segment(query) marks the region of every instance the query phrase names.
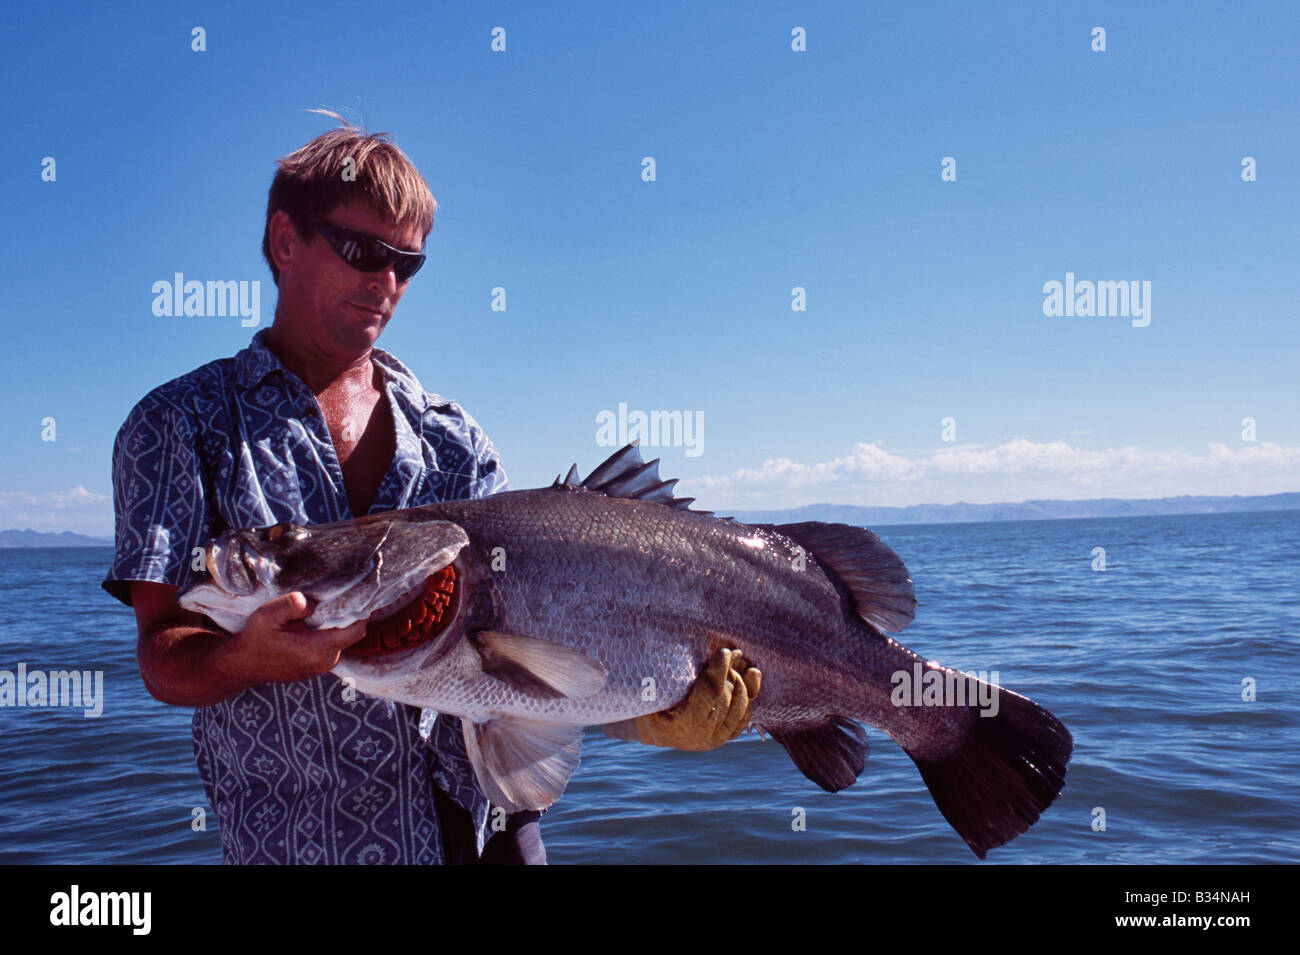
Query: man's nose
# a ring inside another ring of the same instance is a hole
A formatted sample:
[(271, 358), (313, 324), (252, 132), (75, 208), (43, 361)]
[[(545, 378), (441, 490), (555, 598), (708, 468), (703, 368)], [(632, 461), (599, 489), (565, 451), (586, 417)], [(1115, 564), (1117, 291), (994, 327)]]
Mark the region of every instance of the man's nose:
[(400, 284), (397, 280), (395, 272), (396, 264), (390, 264), (379, 271), (367, 274), (367, 282), (368, 288), (372, 293), (390, 296), (395, 294)]

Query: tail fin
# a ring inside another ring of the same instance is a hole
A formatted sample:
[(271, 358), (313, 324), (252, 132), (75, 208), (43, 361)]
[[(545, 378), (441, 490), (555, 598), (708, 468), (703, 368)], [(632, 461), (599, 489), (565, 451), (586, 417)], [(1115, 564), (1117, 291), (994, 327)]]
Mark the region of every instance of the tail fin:
[(909, 752), (941, 813), (981, 860), (989, 849), (1001, 846), (1027, 830), (1059, 794), (1065, 783), (1066, 764), (1073, 750), (1073, 739), (1063, 724), (1050, 712), (1024, 697), (998, 687), (998, 715), (991, 717), (974, 715), (968, 736), (961, 746), (938, 760), (923, 760)]

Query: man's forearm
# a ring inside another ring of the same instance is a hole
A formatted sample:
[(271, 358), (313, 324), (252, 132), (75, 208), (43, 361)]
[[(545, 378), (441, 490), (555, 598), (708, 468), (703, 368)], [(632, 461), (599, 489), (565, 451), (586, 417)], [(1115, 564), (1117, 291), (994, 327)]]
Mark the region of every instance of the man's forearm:
[(191, 707), (212, 705), (238, 693), (251, 684), (242, 681), (229, 665), (231, 636), (216, 629), (173, 620), (163, 620), (139, 644), (137, 656), (144, 683), (152, 696), (164, 703)]
[(175, 602), (176, 588), (136, 581), (132, 589), (139, 631), (138, 660), (145, 685), (158, 700), (176, 705), (203, 706), (220, 702), (255, 684), (296, 682), (322, 675), (337, 665), (340, 652), (364, 637), (364, 621), (342, 628), (315, 630), (300, 622), (309, 614), (309, 601), (301, 592), (290, 592), (268, 601), (251, 614), (238, 634), (226, 633), (202, 615), (180, 609)]

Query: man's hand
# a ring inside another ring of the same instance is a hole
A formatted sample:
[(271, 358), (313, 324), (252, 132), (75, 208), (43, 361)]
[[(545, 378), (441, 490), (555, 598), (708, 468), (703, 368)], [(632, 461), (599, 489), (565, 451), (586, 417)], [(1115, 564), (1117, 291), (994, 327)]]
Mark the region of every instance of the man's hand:
[(720, 649), (715, 653), (685, 698), (670, 709), (605, 727), (608, 735), (688, 751), (714, 750), (739, 735), (750, 722), (751, 705), (761, 686), (761, 671), (748, 665), (738, 650)]
[(325, 673), (337, 665), (341, 652), (365, 636), (365, 621), (360, 621), (346, 628), (312, 629), (298, 622), (311, 613), (307, 597), (296, 591), (266, 602), (249, 616), (242, 630), (213, 654), (213, 666), (227, 677), (242, 685), (303, 680)]
[(258, 683), (297, 681), (323, 673), (336, 665), (341, 651), (364, 637), (364, 622), (340, 629), (313, 630), (298, 622), (310, 613), (307, 598), (297, 591), (269, 601), (252, 614), (240, 634), (227, 634), (202, 615), (180, 609), (176, 603), (177, 587), (139, 580), (130, 586), (139, 634), (137, 657), (146, 687), (157, 700), (174, 705), (203, 706), (214, 704)]

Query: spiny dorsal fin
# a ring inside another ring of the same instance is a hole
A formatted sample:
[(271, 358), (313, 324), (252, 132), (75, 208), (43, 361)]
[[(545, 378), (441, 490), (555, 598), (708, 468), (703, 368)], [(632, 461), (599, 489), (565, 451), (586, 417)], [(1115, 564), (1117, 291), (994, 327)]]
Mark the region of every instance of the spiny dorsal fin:
[(840, 578), (850, 592), (858, 615), (882, 631), (895, 632), (902, 630), (913, 620), (917, 603), (912, 580), (903, 562), (877, 535), (866, 529), (842, 524), (815, 522), (758, 525), (790, 538), (810, 552), (818, 561)]
[[(639, 439), (621, 448), (595, 469), (585, 480), (579, 481), (576, 462), (562, 480), (558, 476), (551, 487), (578, 487), (616, 497), (650, 501), (681, 509), (691, 510), (689, 506), (695, 499), (674, 497), (673, 490), (679, 479), (661, 480), (658, 473), (659, 458), (645, 463), (638, 451)], [(706, 515), (713, 513), (708, 511), (692, 511)]]

